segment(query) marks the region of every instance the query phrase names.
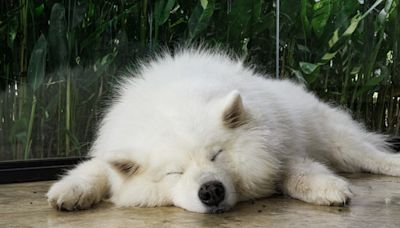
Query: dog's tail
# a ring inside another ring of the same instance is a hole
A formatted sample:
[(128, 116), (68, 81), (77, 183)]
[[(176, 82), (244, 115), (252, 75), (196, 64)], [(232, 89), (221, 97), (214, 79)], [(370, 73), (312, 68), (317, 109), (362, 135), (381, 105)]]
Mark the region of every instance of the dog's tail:
[(400, 136), (392, 136), (387, 139), (387, 142), (392, 150), (395, 152), (400, 153)]

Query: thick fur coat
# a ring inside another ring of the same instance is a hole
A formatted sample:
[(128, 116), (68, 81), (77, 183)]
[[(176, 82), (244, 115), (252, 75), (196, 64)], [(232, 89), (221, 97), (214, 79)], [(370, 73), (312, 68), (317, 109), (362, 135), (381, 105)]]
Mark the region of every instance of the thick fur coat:
[(252, 199), (269, 196), (278, 190), (296, 199), (319, 205), (345, 205), (352, 196), (349, 184), (345, 179), (335, 174), (336, 171), (351, 172), (367, 172), (400, 176), (400, 156), (389, 152), (384, 136), (367, 131), (344, 111), (322, 102), (302, 87), (290, 81), (269, 79), (244, 66), (242, 61), (222, 53), (205, 50), (188, 49), (174, 55), (166, 54), (142, 66), (138, 71), (128, 73), (118, 89), (118, 94), (105, 114), (90, 154), (91, 159), (80, 164), (52, 186), (47, 195), (51, 206), (65, 210), (86, 209), (106, 198), (118, 206), (153, 207), (157, 206), (174, 205), (190, 211), (205, 213), (217, 213), (231, 209), (237, 202)]

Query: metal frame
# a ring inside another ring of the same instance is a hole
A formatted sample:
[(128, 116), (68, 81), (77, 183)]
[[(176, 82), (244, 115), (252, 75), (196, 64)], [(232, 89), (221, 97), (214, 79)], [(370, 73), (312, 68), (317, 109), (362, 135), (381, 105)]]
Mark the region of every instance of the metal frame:
[(8, 161), (0, 162), (0, 184), (39, 181), (52, 180), (56, 179), (61, 175), (67, 170), (74, 167), (78, 163), (87, 159), (88, 158), (82, 157), (74, 157), (70, 158), (41, 159), (21, 161)]

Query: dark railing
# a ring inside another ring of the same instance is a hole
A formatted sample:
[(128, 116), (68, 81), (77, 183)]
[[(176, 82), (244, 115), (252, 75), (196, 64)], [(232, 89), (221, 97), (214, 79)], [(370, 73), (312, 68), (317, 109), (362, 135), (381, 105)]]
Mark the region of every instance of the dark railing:
[(8, 161), (0, 162), (0, 184), (9, 183), (39, 181), (52, 180), (57, 179), (61, 175), (67, 170), (72, 168), (81, 161), (85, 160), (87, 158), (77, 157), (70, 158), (64, 158), (36, 160), (12, 161)]

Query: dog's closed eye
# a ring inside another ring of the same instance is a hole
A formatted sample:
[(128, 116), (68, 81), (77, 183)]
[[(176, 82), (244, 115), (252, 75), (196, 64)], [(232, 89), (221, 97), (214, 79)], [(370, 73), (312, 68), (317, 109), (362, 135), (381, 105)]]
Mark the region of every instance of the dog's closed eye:
[(223, 149), (219, 149), (211, 158), (210, 161), (213, 161), (211, 162), (215, 161), (219, 154), (221, 154), (222, 151), (223, 153)]
[(183, 175), (183, 172), (172, 171), (174, 172), (169, 172), (165, 174), (167, 175)]

